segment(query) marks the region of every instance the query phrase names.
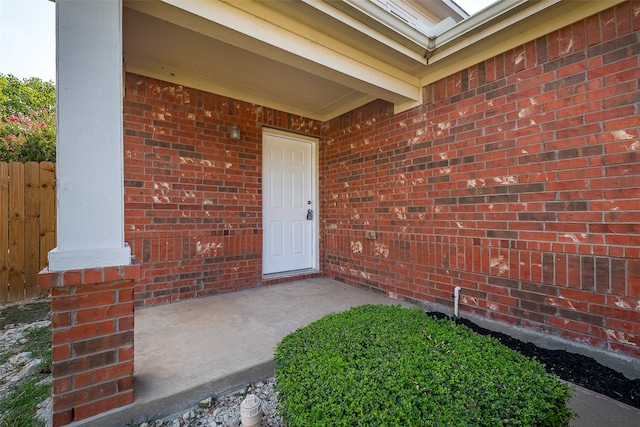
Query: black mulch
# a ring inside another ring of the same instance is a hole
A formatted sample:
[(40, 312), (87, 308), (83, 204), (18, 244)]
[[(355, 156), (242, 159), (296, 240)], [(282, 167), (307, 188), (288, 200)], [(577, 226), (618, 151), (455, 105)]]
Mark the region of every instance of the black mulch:
[[(492, 336), (508, 347), (517, 351), (526, 356), (534, 358), (545, 365), (547, 371), (556, 375), (562, 379), (634, 407), (640, 409), (640, 379), (630, 380), (619, 372), (604, 366), (592, 358), (568, 352), (564, 350), (550, 350), (539, 347), (531, 343), (527, 343), (498, 332), (491, 331), (483, 328), (466, 319), (458, 318), (457, 323), (465, 325), (479, 334)], [(438, 318), (448, 317), (441, 313), (429, 312), (428, 315)]]

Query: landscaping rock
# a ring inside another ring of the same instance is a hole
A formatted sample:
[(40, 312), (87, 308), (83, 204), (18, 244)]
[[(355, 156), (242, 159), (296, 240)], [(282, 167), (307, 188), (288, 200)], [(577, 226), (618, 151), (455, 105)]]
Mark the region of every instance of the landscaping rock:
[(37, 405), (36, 418), (44, 422), (46, 427), (52, 427), (52, 397), (48, 397), (46, 400)]
[[(12, 355), (5, 360), (0, 365), (0, 400), (5, 399), (20, 380), (39, 371), (42, 362), (41, 358), (32, 359), (32, 352), (20, 352), (24, 344), (28, 342), (28, 336), (29, 331), (39, 328), (51, 326), (50, 320), (43, 320), (30, 323), (12, 323), (4, 326), (0, 331), (0, 354), (7, 354)], [(46, 427), (50, 427), (52, 422), (52, 408), (51, 397), (37, 405), (36, 417), (44, 422)], [(51, 377), (49, 376), (39, 383), (47, 383), (51, 384)], [(0, 420), (1, 426), (5, 424)]]
[[(158, 421), (154, 427), (178, 427), (187, 420), (190, 422), (189, 426), (210, 427), (241, 427), (240, 404), (248, 394), (255, 394), (262, 400), (263, 417), (259, 427), (283, 427), (283, 421), (276, 413), (277, 401), (277, 393), (274, 388), (274, 377), (266, 381), (248, 385), (232, 394), (216, 399), (212, 397), (203, 400), (196, 407), (187, 409), (183, 414)], [(202, 407), (208, 403), (209, 407)]]
[(10, 381), (15, 383), (19, 381), (23, 378), (36, 372), (38, 368), (42, 362), (42, 360), (38, 358), (39, 359), (30, 360), (17, 372), (11, 377)]
[(208, 398), (203, 400), (199, 402), (199, 408), (203, 409), (207, 409), (211, 407), (212, 405), (212, 401), (213, 401), (212, 397), (210, 397)]
[(15, 366), (22, 365), (26, 363), (30, 358), (31, 356), (31, 352), (23, 352), (15, 355), (9, 358), (9, 363)]

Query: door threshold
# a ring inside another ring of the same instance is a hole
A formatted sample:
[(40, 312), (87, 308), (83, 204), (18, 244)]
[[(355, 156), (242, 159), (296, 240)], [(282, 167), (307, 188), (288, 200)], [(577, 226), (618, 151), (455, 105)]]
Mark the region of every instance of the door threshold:
[(263, 274), (262, 279), (266, 281), (271, 280), (303, 276), (313, 275), (322, 273), (321, 271), (316, 269), (311, 268), (309, 269), (296, 270), (281, 272), (271, 273), (267, 274)]

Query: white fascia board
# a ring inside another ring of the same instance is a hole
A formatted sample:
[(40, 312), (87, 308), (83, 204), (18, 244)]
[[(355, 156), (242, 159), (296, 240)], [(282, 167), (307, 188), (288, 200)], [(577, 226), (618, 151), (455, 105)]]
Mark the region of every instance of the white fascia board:
[(323, 0), (300, 0), (329, 16), (358, 31), (364, 35), (412, 59), (420, 64), (426, 65), (427, 61), (423, 55), (401, 44), (394, 40), (387, 37), (376, 31), (367, 25), (336, 8), (329, 5)]
[(433, 42), (432, 37), (422, 33), (373, 3), (368, 1), (358, 0), (342, 0), (350, 6), (373, 19), (384, 25), (388, 28), (396, 32), (419, 46), (429, 49)]
[[(205, 2), (182, 0), (162, 0), (163, 3), (204, 19), (204, 25), (198, 23), (191, 17), (174, 13), (168, 16), (165, 10), (152, 10), (155, 2), (132, 3), (131, 6), (141, 11), (209, 36), (249, 51), (276, 59), (286, 64), (355, 89), (362, 92), (395, 103), (419, 99), (420, 79), (373, 58), (354, 52), (346, 55), (344, 46), (333, 47), (324, 45), (260, 17), (246, 12), (232, 5), (218, 0)], [(215, 27), (206, 24), (208, 20), (234, 31), (230, 32), (215, 31)], [(260, 48), (266, 45), (271, 48), (268, 52)], [(245, 37), (240, 37), (232, 32), (241, 33)], [(258, 7), (260, 2), (252, 3)]]
[[(500, 16), (500, 22), (497, 23), (500, 27), (500, 23), (509, 12), (513, 11), (520, 6), (524, 5), (528, 6), (527, 10), (531, 12), (534, 8), (538, 11), (550, 6), (550, 4), (556, 3), (561, 0), (532, 1), (530, 0), (501, 0), (482, 10), (476, 14), (437, 34), (436, 43), (437, 48), (445, 46), (448, 43), (457, 41), (462, 37), (470, 33), (479, 28), (486, 27), (491, 22)], [(520, 15), (519, 19), (524, 18)]]

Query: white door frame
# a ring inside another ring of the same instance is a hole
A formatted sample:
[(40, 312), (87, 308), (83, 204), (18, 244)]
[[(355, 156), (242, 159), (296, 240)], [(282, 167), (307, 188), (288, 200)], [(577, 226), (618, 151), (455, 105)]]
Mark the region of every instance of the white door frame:
[[(311, 144), (312, 166), (311, 187), (312, 185), (311, 205), (313, 209), (312, 230), (311, 254), (312, 261), (311, 270), (319, 270), (319, 217), (320, 213), (319, 200), (319, 182), (318, 178), (319, 140), (318, 138), (300, 134), (267, 127), (263, 127), (263, 135), (268, 134), (276, 137), (289, 139), (298, 142)], [(264, 227), (264, 223), (265, 191), (264, 186), (265, 184), (264, 175), (262, 175), (263, 215), (262, 226), (263, 224), (263, 239), (265, 238)], [(268, 273), (268, 275), (279, 275), (278, 271), (273, 273)], [(263, 142), (263, 166), (264, 164), (264, 150), (265, 146)], [(264, 270), (264, 257), (263, 260), (263, 275), (265, 275)], [(262, 242), (264, 247), (265, 241)]]

